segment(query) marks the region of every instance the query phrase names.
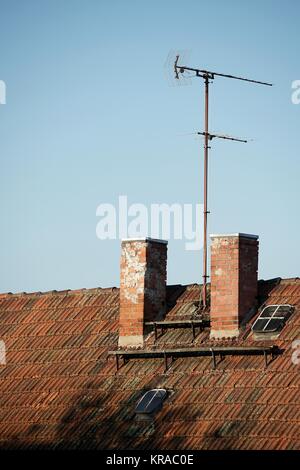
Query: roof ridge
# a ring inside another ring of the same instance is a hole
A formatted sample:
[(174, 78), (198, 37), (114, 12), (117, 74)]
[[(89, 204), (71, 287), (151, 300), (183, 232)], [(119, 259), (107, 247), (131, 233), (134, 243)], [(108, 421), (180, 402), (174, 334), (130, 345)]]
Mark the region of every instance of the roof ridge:
[(288, 282), (300, 283), (300, 278), (298, 277), (293, 277), (289, 278), (281, 278), (281, 283), (290, 283)]
[[(26, 291), (13, 293), (13, 292), (0, 293), (0, 299), (11, 297), (22, 297), (50, 295), (63, 295), (84, 294), (88, 294), (96, 292), (110, 293), (115, 291), (119, 291), (119, 287), (101, 287), (97, 287), (91, 288), (69, 289), (59, 290), (53, 289), (55, 290), (44, 291), (24, 292)], [(283, 278), (277, 277), (278, 278), (261, 279), (257, 282), (271, 282), (277, 279), (284, 284), (289, 282), (300, 283), (300, 277)], [(167, 287), (185, 287), (189, 290), (196, 288), (201, 287), (202, 284), (196, 283), (189, 283), (187, 284), (168, 284)]]
[(10, 292), (4, 293), (0, 293), (0, 299), (6, 298), (17, 297), (43, 296), (62, 295), (85, 294), (87, 294), (99, 291), (105, 293), (109, 293), (120, 290), (118, 287), (104, 287), (106, 288), (98, 287), (93, 288), (70, 289), (61, 290), (61, 291), (57, 290), (53, 290), (41, 292), (42, 291), (28, 292), (20, 292), (14, 293)]

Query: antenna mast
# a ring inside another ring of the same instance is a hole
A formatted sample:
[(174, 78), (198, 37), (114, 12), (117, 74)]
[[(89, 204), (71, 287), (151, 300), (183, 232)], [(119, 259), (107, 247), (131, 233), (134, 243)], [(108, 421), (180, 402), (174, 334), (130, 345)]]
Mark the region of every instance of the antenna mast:
[(209, 142), (214, 138), (219, 138), (227, 140), (231, 140), (241, 142), (246, 142), (248, 141), (227, 136), (209, 133), (209, 83), (217, 77), (221, 77), (244, 81), (269, 86), (273, 85), (270, 83), (258, 81), (236, 76), (209, 71), (193, 68), (178, 64), (180, 56), (178, 53), (175, 57), (174, 68), (175, 79), (180, 80), (180, 75), (184, 77), (184, 72), (189, 72), (193, 74), (188, 76), (189, 79), (192, 76), (203, 78), (204, 82), (204, 100), (205, 104), (204, 119), (204, 132), (198, 132), (198, 134), (204, 136), (204, 207), (203, 216), (204, 220), (203, 229), (203, 277), (202, 296), (203, 308), (207, 309), (207, 280), (209, 276), (207, 274), (207, 217), (209, 213), (207, 206), (208, 198), (208, 158)]

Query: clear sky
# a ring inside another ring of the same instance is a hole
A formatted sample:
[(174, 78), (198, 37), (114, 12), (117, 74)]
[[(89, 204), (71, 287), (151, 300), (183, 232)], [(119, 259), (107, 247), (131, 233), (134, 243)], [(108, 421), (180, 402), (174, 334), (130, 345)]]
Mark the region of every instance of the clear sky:
[[(117, 204), (119, 195), (127, 195), (129, 203), (202, 203), (202, 142), (193, 136), (181, 136), (203, 128), (203, 83), (196, 79), (190, 87), (169, 87), (164, 75), (164, 63), (170, 49), (190, 49), (189, 65), (274, 82), (274, 87), (261, 87), (225, 79), (216, 79), (211, 87), (211, 130), (254, 139), (246, 145), (214, 140), (210, 158), (209, 233), (243, 232), (258, 234), (260, 238), (259, 278), (300, 276), (299, 228), (299, 140), (300, 106), (291, 103), (291, 82), (300, 78), (299, 43), (300, 4), (298, 0), (207, 1), (197, 0), (138, 0), (0, 0), (0, 80), (5, 81), (7, 89), (6, 105), (0, 105), (1, 212), (0, 253), (0, 292), (29, 291), (119, 285), (120, 240), (102, 241), (96, 238), (96, 207), (103, 202)], [(201, 252), (184, 251), (184, 242), (170, 240), (168, 259), (168, 283), (201, 282)]]

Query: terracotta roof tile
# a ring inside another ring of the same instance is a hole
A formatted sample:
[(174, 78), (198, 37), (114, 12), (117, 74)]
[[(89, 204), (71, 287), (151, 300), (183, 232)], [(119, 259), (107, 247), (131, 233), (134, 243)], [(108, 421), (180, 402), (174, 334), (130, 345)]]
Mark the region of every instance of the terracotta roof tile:
[[(114, 359), (107, 360), (107, 350), (117, 348), (118, 334), (119, 291), (115, 288), (11, 295), (0, 295), (0, 339), (5, 339), (7, 351), (7, 366), (0, 366), (0, 446), (26, 448), (46, 445), (51, 448), (104, 448), (227, 449), (300, 449), (300, 380), (299, 367), (291, 362), (291, 342), (300, 337), (300, 280), (292, 279), (259, 283), (262, 298), (267, 303), (291, 303), (296, 309), (275, 343), (284, 350), (264, 369), (263, 358), (252, 356), (225, 357), (213, 371), (210, 358), (177, 358), (168, 371), (164, 373), (164, 361), (159, 359), (130, 360), (117, 373)], [(210, 341), (207, 330), (198, 335), (192, 344), (191, 332), (177, 329), (168, 330), (153, 345), (153, 334), (149, 336), (148, 347), (170, 347), (225, 344), (265, 344), (265, 342), (255, 342), (249, 326), (239, 340), (229, 343)], [(198, 313), (199, 286), (168, 286), (168, 319), (189, 318)], [(134, 406), (144, 391), (156, 387), (165, 387), (170, 393), (161, 411), (150, 424), (140, 423), (134, 419)]]

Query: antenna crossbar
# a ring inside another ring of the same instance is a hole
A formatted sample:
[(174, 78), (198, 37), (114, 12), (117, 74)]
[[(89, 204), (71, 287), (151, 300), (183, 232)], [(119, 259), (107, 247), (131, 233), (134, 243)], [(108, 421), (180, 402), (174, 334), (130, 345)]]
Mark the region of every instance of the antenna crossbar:
[(174, 64), (175, 78), (179, 80), (179, 73), (184, 73), (184, 71), (190, 71), (195, 72), (195, 76), (203, 78), (207, 78), (212, 80), (217, 76), (239, 80), (268, 86), (273, 86), (273, 84), (266, 82), (259, 81), (242, 77), (216, 72), (205, 70), (193, 68), (181, 65), (178, 65), (179, 57), (177, 54), (176, 59)]
[(245, 143), (249, 142), (246, 140), (225, 135), (215, 134), (208, 133), (204, 132), (198, 132), (195, 134), (205, 136), (207, 135), (209, 140), (216, 138), (227, 140), (235, 141)]

